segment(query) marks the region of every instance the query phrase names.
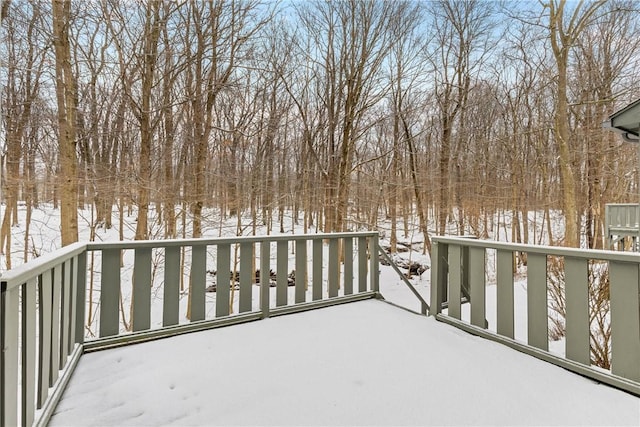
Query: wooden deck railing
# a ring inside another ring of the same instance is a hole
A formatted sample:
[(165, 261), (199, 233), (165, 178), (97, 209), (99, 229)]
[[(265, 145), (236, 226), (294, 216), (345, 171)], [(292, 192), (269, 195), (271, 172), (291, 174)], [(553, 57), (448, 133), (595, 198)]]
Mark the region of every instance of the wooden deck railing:
[[(46, 424), (80, 357), (84, 352), (237, 323), (324, 306), (374, 297), (378, 292), (378, 234), (372, 232), (348, 233), (101, 243), (78, 243), (37, 259), (1, 276), (0, 325), (0, 426)], [(216, 270), (216, 290), (214, 298), (207, 290), (212, 270)], [(123, 298), (130, 294), (130, 310), (124, 309)], [(292, 266), (295, 270), (295, 280), (289, 280)], [(271, 285), (275, 288), (275, 298), (271, 298)], [(231, 298), (237, 294), (237, 304), (232, 304)], [(290, 266), (291, 251), (296, 253)], [(90, 323), (89, 311), (96, 320)]]
[[(431, 315), (470, 332), (502, 343), (581, 374), (640, 395), (640, 254), (503, 243), (462, 238), (434, 237), (432, 249), (431, 290)], [(610, 351), (611, 367), (609, 371), (592, 366), (590, 354), (590, 321), (588, 263), (594, 261), (606, 263), (609, 276), (609, 319), (611, 327)], [(565, 358), (549, 352), (549, 293), (548, 256), (563, 259), (564, 281), (561, 285), (566, 310), (565, 327)], [(527, 342), (514, 340), (514, 256), (516, 252), (526, 254)], [(496, 325), (486, 325), (486, 281), (489, 250), (495, 255), (496, 301)], [(462, 320), (462, 301), (470, 301), (469, 319)]]
[(626, 237), (632, 237), (632, 243), (631, 247), (635, 250), (638, 250), (638, 241), (640, 238), (640, 209), (638, 203), (626, 203), (622, 204), (605, 204), (605, 233), (607, 241), (607, 248), (614, 249), (616, 243), (621, 241)]
[[(0, 276), (0, 426), (45, 425), (83, 352), (237, 323), (339, 303), (374, 297), (379, 293), (378, 233), (353, 233), (105, 243), (79, 243), (39, 258)], [(433, 237), (431, 302), (421, 301), (422, 309), (440, 320), (601, 381), (640, 395), (640, 254), (511, 244), (459, 238)], [(590, 337), (588, 263), (593, 260), (607, 263), (610, 282), (611, 371), (591, 367), (589, 341)], [(547, 261), (549, 256), (563, 258), (566, 311), (566, 358), (548, 352), (548, 282)], [(514, 252), (527, 253), (527, 342), (516, 341), (514, 334)], [(487, 251), (495, 252), (497, 297), (497, 325), (486, 325)], [(216, 270), (216, 294), (207, 293), (211, 270)], [(463, 303), (470, 302), (469, 319), (463, 320)], [(295, 281), (289, 281), (289, 269), (295, 269)]]

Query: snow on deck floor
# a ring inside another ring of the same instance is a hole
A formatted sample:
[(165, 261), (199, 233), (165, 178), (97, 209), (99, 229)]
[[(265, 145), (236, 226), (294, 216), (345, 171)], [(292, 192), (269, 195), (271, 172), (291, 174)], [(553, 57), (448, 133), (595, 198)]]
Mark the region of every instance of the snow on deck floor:
[(374, 300), (343, 305), (83, 355), (51, 422), (51, 426), (257, 425), (640, 425), (640, 399), (612, 388), (602, 385), (503, 346), (468, 334), (455, 328)]

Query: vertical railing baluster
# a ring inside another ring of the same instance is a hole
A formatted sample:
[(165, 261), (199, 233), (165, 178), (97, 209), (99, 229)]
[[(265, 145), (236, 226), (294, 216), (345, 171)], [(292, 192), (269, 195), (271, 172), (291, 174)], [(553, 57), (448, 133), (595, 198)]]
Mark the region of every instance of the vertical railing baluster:
[(612, 224), (611, 221), (612, 219), (610, 206), (607, 204), (605, 204), (605, 249), (612, 249), (611, 246), (611, 235), (610, 228)]
[(461, 267), (462, 265), (461, 274), (461, 298), (466, 297), (470, 300), (467, 302), (471, 302), (470, 291), (470, 263), (469, 256), (470, 246), (463, 246), (461, 249)]
[(19, 346), (18, 339), (20, 319), (19, 318), (19, 293), (20, 287), (15, 287), (11, 289), (7, 289), (7, 282), (1, 282), (0, 297), (0, 305), (2, 310), (0, 312), (0, 345), (4, 356), (0, 359), (0, 424), (4, 426), (15, 426), (18, 422), (18, 391), (19, 365), (18, 360)]
[(442, 309), (442, 295), (440, 291), (439, 274), (440, 276), (440, 266), (438, 261), (440, 258), (441, 244), (436, 241), (432, 241), (431, 253), (430, 254), (431, 259), (430, 266), (430, 298), (429, 305), (430, 303), (429, 316), (434, 316), (441, 313)]
[(378, 238), (378, 234), (369, 237), (369, 254), (370, 286), (370, 290), (374, 292), (379, 292), (379, 265)]
[(477, 247), (468, 247), (469, 259), (468, 267), (469, 275), (469, 289), (471, 301), (471, 309), (470, 320), (472, 325), (485, 329), (487, 328), (486, 319), (486, 291), (485, 268), (486, 257), (485, 252), (485, 248)]
[(527, 253), (527, 316), (528, 344), (532, 346), (548, 352), (548, 308), (547, 295), (547, 258), (546, 254), (532, 253)]
[(458, 245), (450, 245), (449, 252), (449, 269), (450, 273), (449, 278), (449, 294), (448, 315), (456, 319), (461, 319), (461, 300), (462, 294), (461, 290), (462, 284), (462, 247)]
[(282, 306), (287, 305), (288, 301), (288, 270), (288, 241), (278, 241), (276, 253), (277, 258), (276, 271), (276, 306)]
[(230, 255), (231, 251), (230, 244), (217, 244), (216, 279), (216, 318), (230, 315)]
[(514, 338), (514, 283), (513, 260), (513, 252), (509, 250), (498, 249), (496, 254), (497, 260), (497, 333), (508, 338)]
[(239, 312), (242, 313), (252, 311), (252, 278), (256, 273), (252, 271), (253, 265), (253, 243), (249, 242), (242, 242), (240, 245), (240, 268), (239, 277), (240, 281), (239, 300)]
[(71, 300), (71, 261), (67, 260), (62, 263), (62, 281), (61, 316), (60, 347), (59, 369), (63, 369), (67, 361), (70, 336)]
[(590, 334), (589, 311), (588, 276), (587, 259), (568, 257), (564, 258), (565, 278), (566, 320), (566, 357), (572, 360), (586, 365), (590, 365)]
[(448, 285), (447, 281), (448, 275), (448, 245), (440, 242), (434, 241), (432, 245), (431, 256), (431, 279), (430, 302), (430, 308), (429, 315), (435, 315), (441, 313), (443, 303), (447, 298), (447, 291)]
[(270, 241), (262, 241), (260, 244), (261, 251), (260, 258), (260, 294), (262, 318), (269, 318), (270, 306)]
[(22, 346), (21, 353), (21, 366), (22, 376), (21, 380), (22, 384), (21, 390), (22, 424), (28, 426), (33, 423), (35, 410), (36, 363), (36, 295), (37, 279), (34, 278), (22, 286), (22, 333), (21, 342)]
[(52, 270), (46, 270), (40, 277), (38, 297), (39, 319), (39, 328), (38, 379), (38, 396), (37, 403), (38, 409), (40, 409), (48, 397), (48, 391), (50, 384), (50, 371), (52, 350), (51, 346), (52, 332)]
[(343, 239), (344, 251), (344, 295), (349, 295), (353, 294), (353, 238), (351, 237)]
[(163, 326), (169, 326), (179, 324), (179, 303), (180, 281), (180, 257), (181, 248), (176, 246), (165, 248), (164, 278), (163, 293)]
[(322, 275), (323, 263), (323, 243), (321, 239), (313, 239), (312, 249), (313, 253), (312, 258), (313, 277), (312, 288), (312, 298), (314, 301), (322, 299), (323, 290), (322, 289), (323, 279)]
[(151, 281), (152, 261), (152, 248), (143, 247), (134, 249), (134, 261), (132, 299), (133, 307), (132, 326), (133, 332), (148, 330), (151, 326), (151, 291), (152, 285)]
[[(100, 314), (99, 337), (103, 337), (115, 335), (119, 334), (119, 303), (121, 283), (120, 268), (120, 249), (104, 249), (102, 252), (100, 306)], [(54, 295), (56, 286), (54, 282)]]
[(295, 241), (295, 249), (296, 253), (295, 258), (295, 304), (304, 303), (306, 300), (307, 260), (307, 240), (299, 239)]
[(78, 300), (77, 299), (77, 255), (69, 260), (70, 270), (70, 275), (69, 279), (70, 287), (70, 294), (69, 321), (69, 335), (67, 351), (67, 355), (71, 354), (75, 346), (77, 311)]
[(51, 362), (49, 370), (50, 375), (49, 386), (52, 386), (58, 380), (60, 361), (60, 321), (61, 303), (62, 281), (62, 265), (58, 265), (53, 268), (52, 299), (51, 339)]
[(76, 258), (75, 266), (74, 281), (76, 288), (75, 338), (75, 343), (84, 343), (84, 330), (86, 310), (86, 288), (87, 266), (87, 251), (83, 250)]
[(610, 285), (611, 345), (611, 367), (612, 373), (640, 383), (640, 283), (638, 263), (611, 262), (609, 265)]
[(205, 308), (206, 304), (205, 296), (206, 280), (206, 245), (194, 245), (191, 252), (192, 256), (190, 274), (190, 321), (195, 321), (204, 320), (206, 312)]
[(329, 252), (328, 281), (328, 295), (330, 298), (338, 296), (339, 286), (339, 239), (335, 237), (331, 237), (329, 241)]
[(367, 288), (368, 262), (367, 245), (367, 241), (366, 237), (358, 237), (358, 292), (361, 293), (366, 292)]

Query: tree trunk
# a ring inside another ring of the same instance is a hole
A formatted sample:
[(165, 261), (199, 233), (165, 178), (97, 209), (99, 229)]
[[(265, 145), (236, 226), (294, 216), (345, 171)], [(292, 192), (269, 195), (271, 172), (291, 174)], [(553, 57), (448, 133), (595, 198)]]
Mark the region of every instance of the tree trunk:
[(580, 243), (576, 189), (576, 185), (571, 156), (569, 120), (568, 113), (569, 106), (568, 97), (568, 66), (570, 50), (581, 33), (592, 20), (594, 14), (605, 2), (601, 1), (585, 4), (581, 2), (575, 5), (573, 12), (569, 20), (564, 18), (564, 12), (567, 5), (567, 0), (550, 0), (545, 6), (549, 11), (549, 37), (557, 69), (556, 104), (554, 131), (555, 141), (558, 148), (558, 158), (563, 194), (563, 208), (565, 216), (565, 245), (571, 247), (578, 247)]
[(158, 56), (158, 42), (161, 31), (161, 24), (160, 9), (162, 2), (158, 1), (150, 1), (146, 7), (146, 13), (143, 44), (142, 76), (141, 101), (137, 114), (140, 127), (140, 148), (138, 178), (138, 198), (137, 202), (138, 208), (135, 239), (140, 240), (148, 239), (148, 216), (151, 188), (151, 153), (154, 131), (152, 123), (152, 96), (155, 80), (155, 73)]
[(61, 244), (65, 246), (78, 240), (77, 199), (78, 188), (77, 177), (76, 134), (76, 95), (75, 82), (71, 67), (71, 55), (69, 41), (69, 29), (71, 17), (71, 2), (63, 0), (53, 0), (53, 39), (55, 51), (56, 95), (58, 110), (58, 125), (60, 173), (59, 178), (61, 217)]

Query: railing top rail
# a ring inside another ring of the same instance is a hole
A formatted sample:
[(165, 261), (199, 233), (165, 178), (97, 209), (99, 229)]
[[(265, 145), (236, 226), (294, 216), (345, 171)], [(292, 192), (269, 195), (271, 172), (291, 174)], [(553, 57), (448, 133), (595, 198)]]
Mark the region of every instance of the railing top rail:
[(367, 231), (365, 232), (327, 233), (317, 234), (293, 234), (258, 236), (241, 236), (214, 238), (200, 238), (182, 239), (126, 241), (104, 242), (91, 242), (87, 243), (87, 250), (120, 249), (153, 248), (163, 248), (181, 246), (196, 246), (239, 243), (274, 242), (280, 241), (303, 240), (315, 240), (337, 238), (373, 237), (379, 234), (375, 231)]
[(637, 203), (609, 203), (605, 205), (607, 206), (614, 207), (637, 207), (640, 205)]
[(63, 261), (71, 258), (85, 251), (87, 244), (86, 242), (77, 242), (59, 249), (55, 251), (34, 259), (13, 269), (4, 272), (0, 277), (3, 290), (8, 290), (36, 277), (56, 265)]
[(594, 259), (612, 261), (636, 263), (640, 263), (640, 253), (635, 253), (614, 251), (572, 248), (553, 246), (536, 245), (500, 242), (487, 240), (476, 240), (459, 237), (432, 237), (433, 241), (439, 243), (473, 247), (479, 247), (491, 249), (499, 249), (557, 256), (561, 256), (585, 259)]
[(3, 273), (0, 277), (2, 291), (11, 289), (36, 277), (62, 261), (69, 259), (86, 250), (121, 249), (152, 248), (158, 248), (211, 245), (240, 243), (271, 242), (295, 240), (313, 240), (339, 238), (373, 237), (379, 234), (375, 231), (367, 231), (363, 232), (328, 233), (316, 234), (294, 234), (259, 236), (238, 236), (218, 238), (179, 239), (163, 240), (128, 241), (98, 242), (80, 242), (69, 245), (50, 253), (44, 255)]

